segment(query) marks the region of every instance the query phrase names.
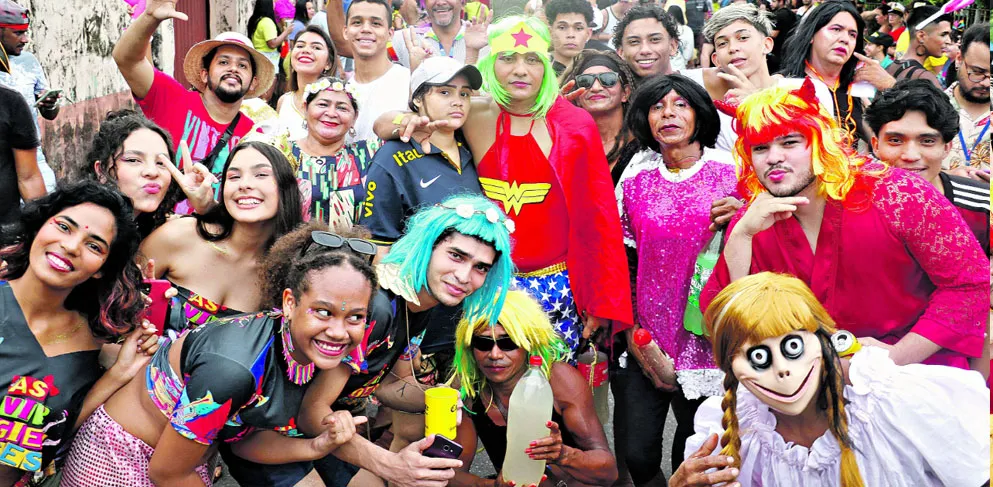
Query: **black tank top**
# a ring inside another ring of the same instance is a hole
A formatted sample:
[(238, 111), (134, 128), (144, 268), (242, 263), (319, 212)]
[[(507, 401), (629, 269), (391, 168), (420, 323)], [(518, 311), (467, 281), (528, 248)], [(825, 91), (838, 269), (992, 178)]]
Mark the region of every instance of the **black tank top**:
[[(486, 413), (486, 407), (483, 403), (481, 393), (478, 401), (472, 401), (471, 416), (477, 436), (482, 443), (493, 465), (498, 472), (502, 469), (507, 447), (507, 426), (497, 426)], [(557, 423), (560, 427), (563, 444), (575, 448), (579, 448), (577, 443), (565, 426), (562, 416), (553, 409), (551, 420)]]

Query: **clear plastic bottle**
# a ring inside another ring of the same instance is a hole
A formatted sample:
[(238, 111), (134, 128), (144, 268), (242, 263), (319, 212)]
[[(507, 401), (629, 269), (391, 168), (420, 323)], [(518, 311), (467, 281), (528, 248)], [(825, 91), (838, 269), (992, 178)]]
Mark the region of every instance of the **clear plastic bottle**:
[(539, 483), (545, 469), (545, 460), (531, 460), (525, 451), (533, 441), (548, 436), (550, 431), (546, 425), (551, 418), (553, 407), (553, 393), (549, 382), (541, 368), (543, 363), (541, 356), (532, 356), (529, 361), (530, 368), (517, 383), (510, 397), (508, 413), (507, 446), (502, 472), (504, 481), (512, 481), (520, 487)]
[(633, 340), (645, 360), (645, 365), (653, 370), (655, 374), (662, 382), (654, 384), (659, 389), (670, 390), (674, 389), (677, 383), (674, 367), (672, 360), (653, 340), (649, 332), (642, 328), (640, 328), (634, 332)]

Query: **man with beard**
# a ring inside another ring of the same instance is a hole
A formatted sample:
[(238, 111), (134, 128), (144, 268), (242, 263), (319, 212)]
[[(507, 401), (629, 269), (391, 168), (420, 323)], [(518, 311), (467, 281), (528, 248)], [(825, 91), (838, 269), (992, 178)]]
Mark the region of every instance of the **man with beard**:
[(659, 5), (646, 4), (634, 7), (621, 19), (613, 33), (613, 44), (619, 56), (628, 64), (636, 78), (635, 85), (649, 76), (672, 74), (670, 59), (678, 49), (678, 32), (675, 22)]
[[(9, 0), (0, 0), (0, 49), (6, 53), (9, 69), (0, 68), (0, 86), (5, 86), (19, 92), (27, 102), (37, 134), (41, 134), (38, 120), (40, 115), (47, 120), (54, 120), (60, 112), (58, 95), (41, 97), (49, 90), (48, 81), (41, 65), (36, 57), (30, 52), (24, 50), (25, 45), (29, 42), (28, 30), (29, 20), (27, 9)], [(56, 178), (46, 159), (41, 147), (36, 149), (37, 165), (45, 181), (45, 186), (48, 191), (55, 190)]]
[(938, 7), (930, 6), (922, 6), (915, 9), (910, 16), (908, 30), (910, 41), (908, 49), (900, 61), (892, 63), (886, 70), (897, 79), (926, 79), (939, 88), (944, 88), (933, 72), (923, 67), (928, 57), (940, 57), (951, 44), (951, 15), (944, 15), (933, 21), (921, 29), (917, 29), (917, 24), (926, 19), (938, 11)]
[(113, 51), (113, 57), (144, 114), (170, 133), (176, 148), (176, 166), (180, 165), (181, 156), (180, 143), (185, 141), (202, 177), (210, 178), (211, 174), (218, 179), (229, 153), (252, 128), (253, 121), (239, 112), (243, 100), (266, 92), (274, 80), (274, 66), (260, 53), (253, 48), (250, 40), (242, 34), (231, 32), (222, 33), (213, 40), (203, 41), (190, 48), (183, 63), (184, 75), (196, 91), (189, 91), (173, 78), (155, 68), (146, 55), (151, 37), (160, 23), (168, 19), (187, 20), (187, 16), (175, 10), (177, 0), (148, 0), (145, 11), (128, 27)]
[(875, 163), (853, 152), (838, 134), (836, 122), (822, 108), (809, 78), (796, 92), (773, 87), (748, 96), (738, 108), (736, 155), (739, 162), (739, 190), (750, 202), (735, 215), (729, 227), (726, 246), (699, 300), (704, 311), (721, 289), (745, 275), (768, 271), (791, 274), (808, 284), (841, 328), (856, 334), (862, 344), (884, 347), (896, 364), (923, 363), (969, 368), (969, 358), (983, 355), (988, 264), (982, 249), (958, 211), (932, 184), (917, 175)]
[(943, 168), (952, 170), (961, 175), (984, 180), (988, 183), (990, 179), (990, 121), (991, 117), (990, 92), (990, 52), (987, 48), (990, 41), (990, 23), (975, 24), (965, 31), (961, 40), (961, 48), (956, 60), (957, 68), (957, 82), (953, 83), (946, 91), (959, 114), (960, 122), (960, 130), (950, 153), (943, 163)]
[(423, 5), (427, 15), (428, 24), (396, 31), (392, 35), (392, 45), (398, 61), (401, 65), (412, 69), (417, 67), (411, 64), (411, 54), (407, 47), (407, 42), (419, 41), (421, 47), (430, 54), (451, 57), (462, 63), (466, 63), (466, 46), (464, 38), (466, 23), (462, 21), (463, 8), (462, 0), (423, 0)]

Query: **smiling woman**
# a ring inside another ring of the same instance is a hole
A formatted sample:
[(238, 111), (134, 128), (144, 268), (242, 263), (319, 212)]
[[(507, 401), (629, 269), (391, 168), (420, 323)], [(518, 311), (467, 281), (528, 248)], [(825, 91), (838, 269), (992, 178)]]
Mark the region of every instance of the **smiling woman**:
[(18, 224), (0, 231), (0, 260), (6, 263), (0, 274), (0, 387), (4, 408), (4, 427), (0, 431), (4, 454), (0, 458), (0, 486), (11, 486), (19, 480), (41, 479), (55, 471), (52, 461), (75, 426), (132, 377), (156, 349), (158, 340), (145, 327), (130, 336), (113, 366), (104, 375), (97, 361), (101, 345), (137, 327), (144, 307), (139, 290), (140, 274), (133, 262), (137, 249), (138, 237), (129, 200), (115, 190), (91, 181), (64, 187), (25, 206)]
[(329, 224), (332, 229), (348, 229), (354, 224), (359, 207), (365, 196), (364, 180), (380, 141), (375, 137), (348, 143), (347, 137), (354, 134), (354, 126), (359, 108), (352, 90), (342, 79), (325, 77), (303, 88), (303, 95), (307, 136), (292, 144), (293, 155), (301, 162), (297, 174), (302, 199), (304, 220), (309, 221), (313, 219)]
[(167, 167), (175, 158), (171, 137), (166, 131), (137, 112), (125, 109), (109, 113), (102, 123), (93, 140), (91, 148), (82, 164), (70, 168), (69, 180), (93, 180), (114, 185), (133, 201), (135, 209), (135, 215), (142, 237), (146, 236), (163, 223), (181, 196), (180, 184), (174, 183)]
[(258, 310), (261, 302), (258, 261), (278, 237), (292, 230), (301, 222), (299, 190), (291, 167), (283, 154), (273, 147), (259, 142), (242, 142), (232, 153), (225, 164), (220, 191), (223, 200), (205, 214), (171, 221), (160, 227), (142, 242), (141, 249), (143, 256), (154, 261), (154, 278), (170, 280), (180, 293), (172, 300), (167, 329), (177, 332), (241, 310)]
[(206, 324), (165, 344), (139, 376), (120, 391), (84, 424), (70, 452), (62, 482), (68, 487), (99, 485), (212, 485), (206, 463), (210, 446), (220, 442), (229, 443), (234, 454), (270, 464), (316, 460), (350, 440), (365, 418), (354, 418), (345, 410), (326, 416), (317, 438), (303, 439), (296, 428), (296, 419), (304, 394), (316, 370), (334, 370), (362, 339), (377, 281), (368, 260), (376, 246), (347, 234), (342, 236), (303, 228), (286, 236), (290, 244), (276, 243), (276, 256), (266, 261), (263, 275), (272, 277), (266, 302), (278, 303), (279, 310), (240, 315)]

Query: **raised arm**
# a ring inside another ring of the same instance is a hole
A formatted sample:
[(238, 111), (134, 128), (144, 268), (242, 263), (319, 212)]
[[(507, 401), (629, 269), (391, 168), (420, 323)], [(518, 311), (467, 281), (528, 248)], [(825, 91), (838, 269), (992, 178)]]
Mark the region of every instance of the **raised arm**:
[(339, 55), (351, 58), (353, 55), (350, 44), (344, 37), (344, 31), (346, 23), (346, 16), (342, 0), (328, 0), (325, 7), (329, 34)]
[(145, 11), (131, 23), (114, 48), (112, 55), (132, 92), (138, 98), (143, 98), (148, 94), (154, 79), (154, 67), (146, 55), (151, 38), (160, 23), (165, 20), (171, 18), (186, 21), (188, 16), (176, 10), (176, 0), (148, 0)]

